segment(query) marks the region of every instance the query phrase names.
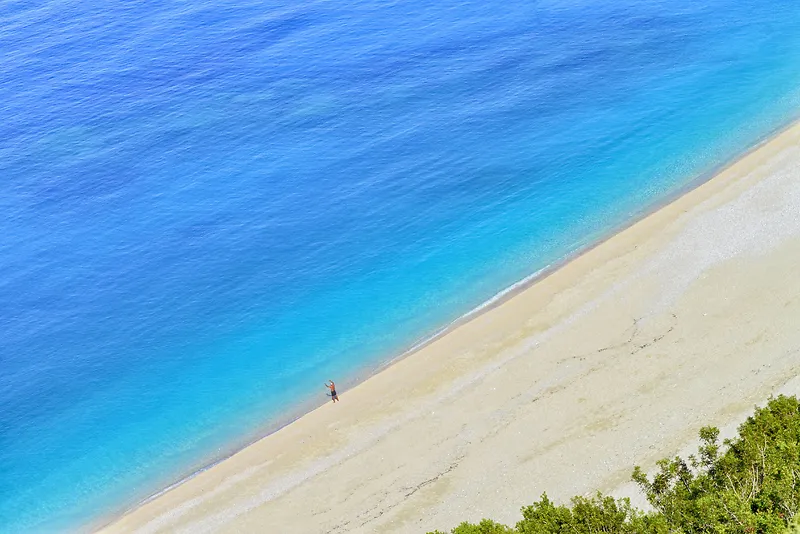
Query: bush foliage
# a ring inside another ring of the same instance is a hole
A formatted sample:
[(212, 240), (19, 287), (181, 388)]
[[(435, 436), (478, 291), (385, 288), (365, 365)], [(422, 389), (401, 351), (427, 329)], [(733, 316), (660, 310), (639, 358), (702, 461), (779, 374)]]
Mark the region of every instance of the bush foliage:
[[(795, 397), (780, 396), (770, 400), (764, 408), (759, 408), (739, 428), (738, 437), (719, 443), (719, 429), (711, 427), (701, 428), (698, 452), (684, 460), (679, 457), (658, 461), (656, 474), (651, 479), (637, 466), (631, 475), (653, 508), (646, 512), (635, 509), (627, 499), (616, 499), (599, 493), (593, 497), (574, 497), (569, 505), (555, 505), (544, 493), (539, 501), (522, 509), (522, 518), (513, 528), (485, 519), (477, 524), (463, 523), (451, 531), (452, 534), (569, 534), (617, 533), (670, 534), (717, 533), (767, 534), (789, 532), (800, 534), (800, 515), (795, 517), (800, 507), (800, 401)], [(438, 531), (430, 534), (445, 534)]]

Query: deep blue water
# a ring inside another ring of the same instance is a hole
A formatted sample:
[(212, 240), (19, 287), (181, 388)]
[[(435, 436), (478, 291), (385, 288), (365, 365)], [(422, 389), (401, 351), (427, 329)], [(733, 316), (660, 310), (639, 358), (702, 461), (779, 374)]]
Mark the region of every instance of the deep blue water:
[(23, 532), (74, 528), (133, 503), (244, 441), (303, 402), (324, 401), (324, 379), (346, 379), (397, 354), (508, 286), (604, 234), (643, 208), (739, 153), (800, 113), (800, 9), (794, 0), (507, 0), (499, 4), (477, 0), (257, 2), (198, 1), (100, 2), (10, 0), (0, 7), (0, 532)]

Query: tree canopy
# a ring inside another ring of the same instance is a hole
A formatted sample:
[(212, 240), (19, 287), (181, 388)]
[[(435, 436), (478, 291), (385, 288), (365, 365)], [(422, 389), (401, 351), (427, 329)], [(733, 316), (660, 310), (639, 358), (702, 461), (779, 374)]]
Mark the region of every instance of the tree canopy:
[[(766, 534), (790, 532), (800, 534), (800, 517), (795, 517), (800, 507), (800, 402), (796, 397), (778, 396), (759, 409), (740, 426), (736, 437), (720, 443), (718, 428), (704, 426), (699, 433), (701, 443), (696, 454), (685, 459), (678, 457), (658, 461), (656, 472), (651, 478), (638, 466), (634, 468), (632, 477), (653, 509), (644, 512), (633, 507), (628, 499), (618, 499), (598, 493), (591, 497), (575, 496), (568, 505), (556, 505), (544, 493), (538, 502), (522, 508), (522, 519), (512, 528), (484, 518), (479, 524), (463, 523), (451, 530), (451, 534), (592, 534), (600, 533), (685, 534), (703, 533), (729, 534)], [(438, 531), (428, 534), (446, 534)]]

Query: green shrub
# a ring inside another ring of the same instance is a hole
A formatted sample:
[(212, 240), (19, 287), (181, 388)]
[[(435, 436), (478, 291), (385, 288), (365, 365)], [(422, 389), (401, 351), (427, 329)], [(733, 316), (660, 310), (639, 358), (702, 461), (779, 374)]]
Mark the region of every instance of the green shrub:
[(574, 497), (571, 501), (571, 506), (555, 506), (544, 493), (540, 501), (522, 509), (523, 518), (516, 526), (516, 531), (520, 534), (537, 534), (564, 533), (585, 534), (611, 532), (623, 534), (628, 533), (649, 533), (656, 534), (668, 532), (665, 522), (659, 515), (641, 513), (632, 507), (628, 499), (615, 499), (598, 493), (594, 498)]
[(687, 462), (679, 458), (659, 462), (659, 471), (650, 482), (638, 467), (634, 472), (633, 477), (654, 507), (663, 514), (671, 526), (690, 532), (748, 532), (761, 533), (784, 532), (797, 511), (800, 499), (800, 405), (796, 397), (781, 396), (771, 400), (766, 407), (758, 409), (739, 429), (738, 438), (724, 442), (725, 453), (721, 455), (717, 429), (706, 427), (700, 431), (701, 444), (697, 456), (690, 456)]
[(574, 497), (569, 505), (556, 505), (544, 494), (540, 500), (522, 509), (523, 517), (513, 529), (485, 519), (477, 525), (464, 523), (450, 532), (454, 534), (590, 534), (598, 533), (687, 534), (701, 533), (766, 534), (789, 532), (800, 534), (800, 516), (796, 517), (800, 504), (800, 403), (796, 397), (779, 396), (760, 408), (740, 426), (738, 436), (719, 445), (719, 430), (712, 427), (701, 428), (699, 452), (685, 460), (679, 457), (658, 461), (656, 473), (651, 480), (638, 466), (631, 475), (655, 511), (645, 513), (633, 508), (628, 499), (617, 499), (599, 494), (593, 497)]
[[(483, 519), (480, 523), (476, 525), (465, 522), (460, 525), (451, 531), (454, 534), (515, 534), (515, 530), (503, 525), (487, 519)], [(446, 534), (439, 531), (428, 534)]]

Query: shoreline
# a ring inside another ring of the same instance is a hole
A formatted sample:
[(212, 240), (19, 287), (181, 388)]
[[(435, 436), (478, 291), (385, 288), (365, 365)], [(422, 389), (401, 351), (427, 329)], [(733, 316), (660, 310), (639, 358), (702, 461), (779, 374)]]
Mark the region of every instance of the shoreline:
[[(368, 367), (363, 374), (359, 373), (352, 379), (342, 382), (350, 390), (354, 389), (440, 341), (465, 326), (498, 309), (549, 278), (631, 228), (656, 215), (667, 207), (676, 203), (728, 171), (775, 141), (788, 132), (800, 128), (800, 122), (796, 119), (765, 136), (745, 152), (695, 178), (668, 196), (651, 203), (629, 217), (622, 223), (611, 228), (599, 238), (567, 255), (562, 259), (513, 284), (450, 323), (433, 334), (415, 344), (408, 350), (375, 366)], [(189, 483), (263, 441), (319, 410), (328, 403), (308, 402), (292, 416), (285, 418), (283, 423), (271, 425), (272, 430), (258, 436), (209, 464), (148, 497), (122, 513), (95, 523), (92, 529), (102, 531), (115, 525), (132, 514)]]

